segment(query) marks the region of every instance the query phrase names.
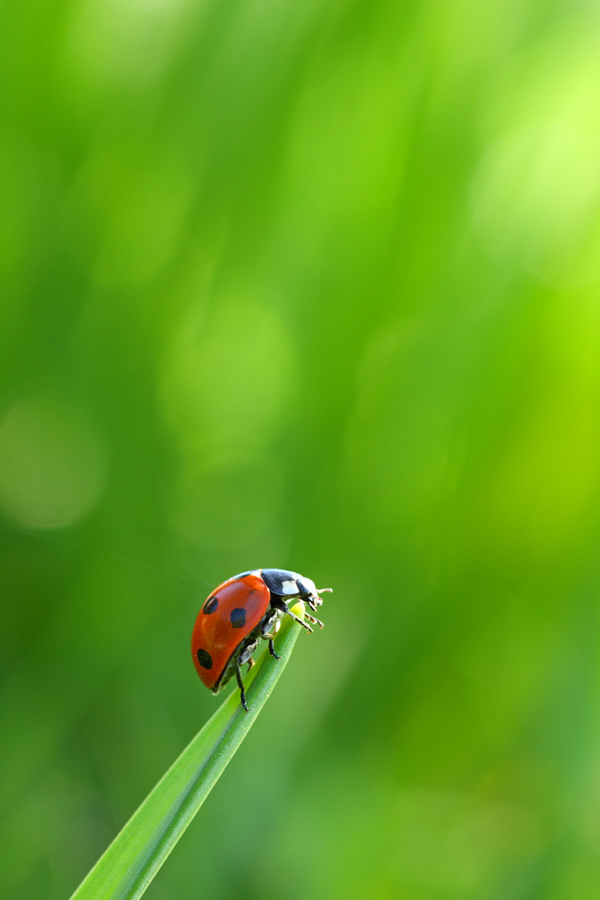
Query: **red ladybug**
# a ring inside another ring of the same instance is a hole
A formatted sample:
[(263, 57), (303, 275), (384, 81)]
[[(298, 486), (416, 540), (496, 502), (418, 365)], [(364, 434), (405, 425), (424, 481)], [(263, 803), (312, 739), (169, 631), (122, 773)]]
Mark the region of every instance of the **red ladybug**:
[[(197, 617), (192, 636), (192, 656), (197, 673), (204, 684), (216, 694), (223, 688), (235, 673), (244, 709), (248, 710), (240, 666), (247, 662), (250, 669), (254, 663), (252, 656), (262, 639), (268, 640), (270, 654), (279, 660), (274, 648), (273, 638), (284, 615), (288, 615), (309, 632), (313, 631), (309, 624), (298, 617), (288, 607), (286, 600), (300, 597), (314, 613), (322, 602), (319, 593), (332, 589), (317, 590), (313, 581), (294, 572), (276, 569), (258, 569), (236, 575), (217, 587), (205, 601)], [(306, 613), (306, 619), (322, 628), (324, 623)]]

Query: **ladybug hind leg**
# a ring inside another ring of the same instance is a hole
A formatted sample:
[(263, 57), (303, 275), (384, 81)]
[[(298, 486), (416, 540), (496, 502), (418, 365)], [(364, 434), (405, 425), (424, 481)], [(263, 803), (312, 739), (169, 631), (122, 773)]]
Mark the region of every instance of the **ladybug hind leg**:
[(269, 650), (270, 655), (274, 657), (275, 659), (280, 660), (281, 658), (275, 651), (273, 638), (269, 638), (268, 642)]
[(235, 664), (236, 679), (241, 695), (241, 704), (248, 713), (250, 709), (247, 704), (242, 674), (241, 670), (241, 666), (248, 662), (250, 669), (254, 663), (252, 656), (253, 652), (257, 649), (259, 642), (255, 638), (242, 646), (241, 652), (237, 656)]
[(240, 656), (236, 661), (236, 678), (238, 686), (240, 690), (241, 698), (241, 703), (246, 712), (251, 711), (247, 704), (244, 685), (241, 670)]

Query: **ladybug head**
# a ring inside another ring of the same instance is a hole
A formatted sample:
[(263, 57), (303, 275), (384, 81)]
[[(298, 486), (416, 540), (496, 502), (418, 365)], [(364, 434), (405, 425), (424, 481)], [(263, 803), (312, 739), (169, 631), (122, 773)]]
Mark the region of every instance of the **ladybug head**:
[(297, 579), (297, 585), (300, 597), (303, 599), (312, 600), (312, 605), (319, 606), (323, 602), (319, 595), (319, 591), (317, 590), (313, 581), (303, 576)]

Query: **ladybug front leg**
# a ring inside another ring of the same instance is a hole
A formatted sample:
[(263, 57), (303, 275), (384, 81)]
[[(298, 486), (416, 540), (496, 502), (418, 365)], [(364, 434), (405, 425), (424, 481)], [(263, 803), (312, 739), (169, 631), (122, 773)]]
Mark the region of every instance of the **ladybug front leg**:
[(289, 616), (296, 622), (303, 627), (312, 634), (313, 630), (308, 623), (301, 619), (294, 613), (290, 610), (284, 600), (278, 597), (272, 595), (271, 602), (273, 606)]
[[(314, 595), (308, 595), (302, 596), (301, 594), (301, 599), (308, 605), (312, 612), (316, 612), (317, 608), (315, 601), (315, 599), (318, 599), (320, 603), (320, 598), (315, 598)], [(305, 612), (305, 617), (314, 624), (318, 624), (322, 630), (323, 626), (324, 627), (323, 623), (315, 617)]]
[[(305, 579), (298, 579), (297, 583), (300, 597), (314, 614), (319, 606), (323, 603), (322, 599), (319, 595), (319, 590), (315, 593), (304, 583)], [(321, 629), (324, 627), (322, 621), (307, 613), (305, 613), (305, 617), (314, 624), (318, 624)], [(324, 591), (329, 591), (332, 589), (321, 589)]]
[(325, 626), (323, 624), (320, 620), (306, 612), (305, 613), (305, 618), (309, 620), (312, 624), (317, 624), (319, 625), (321, 629)]

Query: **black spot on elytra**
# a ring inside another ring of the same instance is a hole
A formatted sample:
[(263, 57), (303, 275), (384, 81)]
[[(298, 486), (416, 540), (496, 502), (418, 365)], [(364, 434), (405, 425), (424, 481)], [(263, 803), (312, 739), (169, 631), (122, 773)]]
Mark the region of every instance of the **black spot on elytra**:
[(210, 655), (207, 651), (203, 649), (199, 649), (197, 652), (197, 656), (199, 663), (203, 668), (208, 669), (212, 669), (213, 661)]
[(246, 617), (246, 613), (245, 609), (241, 608), (236, 608), (231, 611), (230, 618), (231, 623), (234, 628), (239, 628), (245, 626)]
[(208, 615), (212, 613), (217, 609), (218, 605), (218, 598), (213, 596), (208, 598), (204, 605), (203, 610), (204, 614)]

